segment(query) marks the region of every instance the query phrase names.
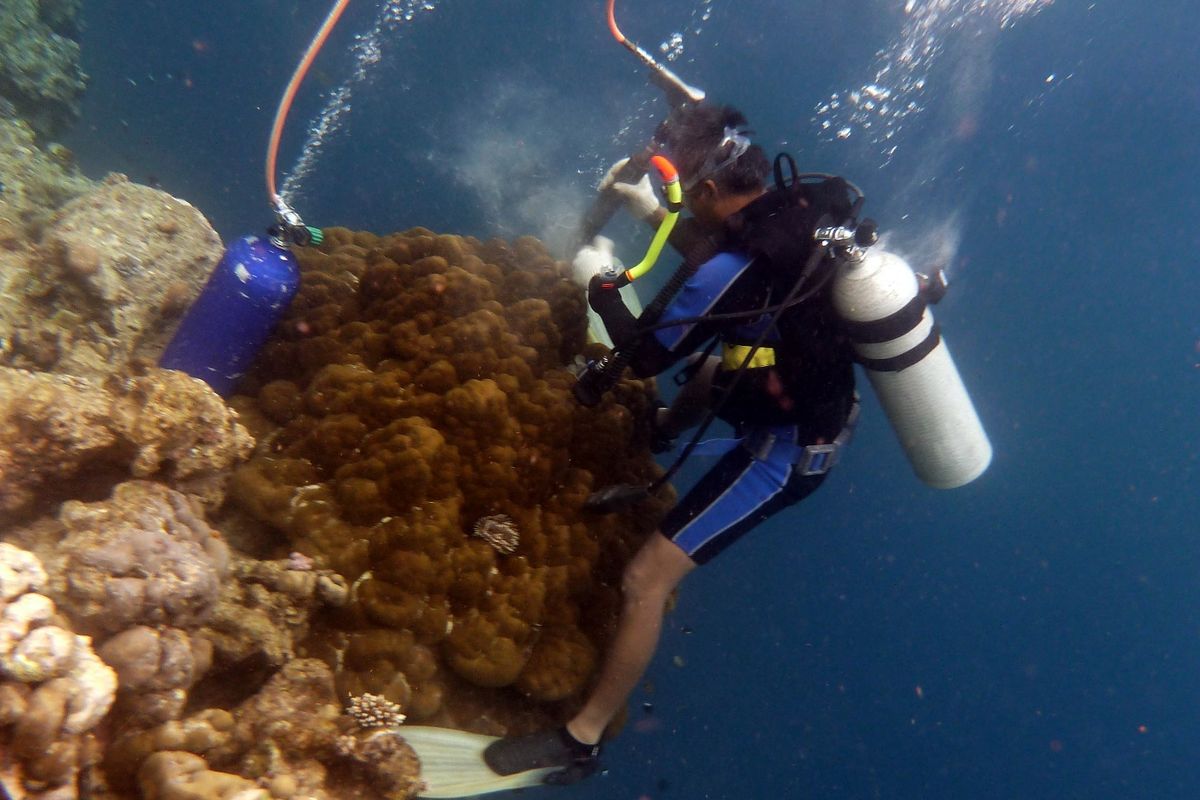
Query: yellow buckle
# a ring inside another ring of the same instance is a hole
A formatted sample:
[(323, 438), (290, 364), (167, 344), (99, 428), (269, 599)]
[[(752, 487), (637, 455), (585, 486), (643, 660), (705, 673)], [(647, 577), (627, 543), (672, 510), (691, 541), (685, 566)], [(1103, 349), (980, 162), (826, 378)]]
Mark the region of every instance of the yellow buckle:
[[(722, 361), (721, 366), (722, 370), (731, 371), (736, 370), (741, 367), (751, 349), (750, 345), (723, 344)], [(775, 365), (775, 352), (773, 348), (767, 347), (759, 347), (755, 352), (753, 357), (746, 366), (750, 368), (756, 368), (769, 367)]]

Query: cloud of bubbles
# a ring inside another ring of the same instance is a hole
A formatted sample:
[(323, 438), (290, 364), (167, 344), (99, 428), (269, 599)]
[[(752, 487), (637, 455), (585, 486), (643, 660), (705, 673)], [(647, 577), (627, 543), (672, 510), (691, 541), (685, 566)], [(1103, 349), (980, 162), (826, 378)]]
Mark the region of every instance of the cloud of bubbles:
[[(1053, 0), (907, 0), (904, 9), (905, 21), (898, 35), (876, 55), (871, 79), (855, 89), (836, 92), (817, 106), (814, 121), (826, 139), (847, 140), (857, 136), (876, 146), (886, 165), (901, 148), (902, 134), (908, 124), (940, 98), (932, 77), (938, 64), (946, 59), (963, 67), (949, 75), (952, 106), (969, 110), (977, 106), (991, 79), (990, 59), (998, 32), (1049, 5)], [(947, 76), (944, 68), (936, 74)]]
[(458, 138), (450, 144), (455, 156), (436, 160), (451, 171), (451, 178), (474, 197), (493, 234), (508, 237), (529, 234), (537, 235), (553, 253), (563, 253), (575, 235), (580, 215), (592, 197), (592, 187), (577, 180), (567, 180), (580, 157), (578, 143), (564, 133), (562, 110), (571, 107), (571, 99), (528, 76), (496, 77), (490, 89), (482, 93), (483, 103), (476, 97), (457, 114), (458, 122), (449, 128), (458, 132)]
[(827, 141), (844, 142), (863, 151), (864, 157), (896, 172), (899, 184), (889, 201), (900, 209), (924, 208), (918, 230), (902, 231), (892, 247), (905, 252), (915, 266), (950, 266), (962, 237), (961, 215), (957, 210), (938, 214), (934, 209), (934, 188), (953, 178), (945, 173), (956, 143), (969, 139), (977, 132), (981, 107), (994, 76), (993, 58), (1001, 31), (1050, 5), (1053, 0), (905, 0), (903, 25), (889, 44), (875, 55), (870, 79), (856, 88), (835, 92), (816, 107), (813, 121), (821, 137)]
[(370, 30), (355, 37), (351, 50), (354, 66), (350, 76), (330, 93), (322, 110), (309, 126), (301, 154), (293, 166), (284, 177), (279, 194), (291, 205), (303, 194), (303, 184), (312, 175), (331, 141), (348, 126), (352, 95), (357, 88), (369, 85), (377, 66), (383, 58), (383, 42), (395, 39), (400, 28), (412, 22), (419, 14), (435, 10), (436, 4), (427, 0), (387, 0), (382, 5)]

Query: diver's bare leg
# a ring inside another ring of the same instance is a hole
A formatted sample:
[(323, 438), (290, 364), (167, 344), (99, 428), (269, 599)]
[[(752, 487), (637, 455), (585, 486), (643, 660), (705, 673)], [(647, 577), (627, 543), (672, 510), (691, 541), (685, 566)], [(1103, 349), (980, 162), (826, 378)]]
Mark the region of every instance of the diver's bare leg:
[(623, 580), (623, 606), (617, 630), (602, 668), (599, 680), (584, 707), (567, 725), (568, 732), (580, 742), (591, 744), (598, 742), (609, 722), (623, 707), (651, 661), (659, 640), (666, 603), (672, 591), (696, 565), (678, 546), (656, 532), (649, 538), (626, 568)]

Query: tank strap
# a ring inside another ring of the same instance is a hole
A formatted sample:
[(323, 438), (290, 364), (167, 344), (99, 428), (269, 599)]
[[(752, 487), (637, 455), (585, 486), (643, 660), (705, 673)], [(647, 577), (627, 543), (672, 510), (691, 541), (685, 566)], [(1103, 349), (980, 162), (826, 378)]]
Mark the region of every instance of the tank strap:
[(876, 359), (857, 356), (856, 359), (864, 368), (878, 372), (899, 372), (918, 363), (937, 347), (940, 342), (940, 328), (935, 322), (926, 338), (909, 350), (896, 356), (883, 359)]
[(867, 322), (857, 321), (843, 321), (842, 325), (849, 336), (856, 343), (883, 343), (898, 338), (914, 328), (919, 324), (927, 307), (925, 299), (918, 293), (905, 305), (883, 318)]
[(795, 466), (799, 474), (803, 476), (823, 475), (835, 466), (844, 450), (851, 440), (860, 415), (860, 404), (857, 395), (853, 402), (845, 425), (832, 442), (820, 444), (800, 445), (795, 443), (777, 441), (775, 435), (767, 431), (765, 436), (755, 437), (747, 437), (745, 443), (756, 459), (781, 458)]

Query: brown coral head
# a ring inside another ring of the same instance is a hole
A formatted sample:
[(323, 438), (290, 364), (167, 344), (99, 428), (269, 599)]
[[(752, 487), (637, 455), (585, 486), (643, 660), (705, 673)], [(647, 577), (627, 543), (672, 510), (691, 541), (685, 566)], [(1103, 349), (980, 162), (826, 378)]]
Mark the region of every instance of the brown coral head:
[(509, 515), (501, 514), (482, 517), (476, 522), (473, 529), (473, 535), (483, 539), (498, 552), (505, 554), (510, 554), (516, 551), (519, 541), (520, 535), (515, 523)]

